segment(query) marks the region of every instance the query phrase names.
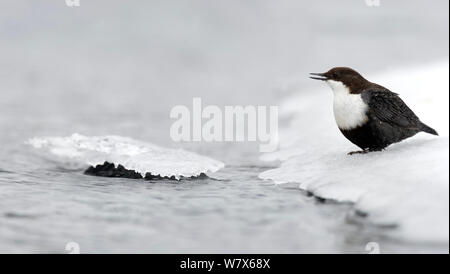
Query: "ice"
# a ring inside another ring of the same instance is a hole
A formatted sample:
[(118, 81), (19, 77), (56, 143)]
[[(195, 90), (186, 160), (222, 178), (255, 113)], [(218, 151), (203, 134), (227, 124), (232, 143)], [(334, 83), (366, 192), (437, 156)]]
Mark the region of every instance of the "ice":
[(59, 159), (72, 162), (94, 166), (98, 164), (102, 164), (106, 161), (118, 165), (120, 164), (127, 169), (137, 171), (144, 177), (146, 173), (163, 177), (174, 177), (176, 178), (197, 176), (203, 173), (215, 172), (225, 166), (222, 162), (190, 152), (180, 149), (172, 149), (160, 147), (152, 144), (139, 141), (127, 137), (115, 136), (96, 136), (90, 137), (81, 135), (76, 133), (68, 137), (47, 137), (31, 139), (27, 142), (36, 148), (45, 148)]
[(438, 131), (439, 137), (421, 133), (400, 143), (388, 147), (385, 151), (359, 155), (347, 156), (347, 152), (359, 149), (344, 138), (335, 125), (332, 109), (332, 92), (327, 86), (320, 82), (315, 90), (305, 91), (290, 98), (281, 104), (280, 114), (291, 118), (289, 125), (280, 132), (280, 151), (263, 155), (262, 159), (269, 161), (281, 160), (280, 167), (261, 173), (260, 178), (273, 180), (278, 183), (298, 182), (301, 189), (309, 191), (320, 197), (337, 201), (354, 203), (355, 212), (367, 213), (367, 223), (397, 228), (392, 230), (396, 238), (411, 241), (448, 244), (449, 232), (449, 100), (449, 64), (447, 60), (441, 62), (402, 69), (391, 69), (377, 75), (367, 75), (368, 80), (378, 83), (399, 94), (402, 98), (424, 122)]

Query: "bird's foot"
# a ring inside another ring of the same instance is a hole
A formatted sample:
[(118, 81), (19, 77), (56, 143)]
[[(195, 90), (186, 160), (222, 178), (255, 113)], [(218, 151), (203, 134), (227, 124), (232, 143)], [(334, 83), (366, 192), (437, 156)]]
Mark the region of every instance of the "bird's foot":
[(346, 154), (348, 155), (361, 154), (365, 154), (371, 151), (369, 150), (361, 150), (359, 151), (353, 151)]
[(361, 154), (366, 154), (370, 152), (374, 152), (381, 151), (384, 149), (364, 149), (366, 150), (355, 151), (349, 152), (348, 155)]

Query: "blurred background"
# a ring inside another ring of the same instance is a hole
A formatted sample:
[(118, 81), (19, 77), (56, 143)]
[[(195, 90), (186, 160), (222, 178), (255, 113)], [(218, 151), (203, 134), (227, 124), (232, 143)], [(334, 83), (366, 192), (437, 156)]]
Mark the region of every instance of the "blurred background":
[(168, 132), (170, 126), (169, 111), (172, 106), (180, 104), (191, 106), (193, 96), (201, 96), (205, 104), (225, 105), (230, 104), (276, 104), (286, 90), (298, 92), (306, 89), (297, 88), (309, 84), (307, 73), (326, 70), (334, 66), (350, 66), (363, 73), (382, 70), (391, 67), (438, 60), (448, 57), (448, 1), (380, 1), (380, 7), (368, 7), (365, 0), (323, 1), (256, 0), (238, 1), (181, 0), (177, 1), (143, 1), (80, 0), (80, 7), (68, 7), (64, 0), (39, 0), (31, 1), (18, 0), (0, 2), (0, 91), (2, 139), (11, 134), (16, 136), (68, 134), (77, 131), (93, 134), (117, 133), (147, 138), (163, 144), (170, 142)]
[[(111, 215), (87, 216), (67, 209), (60, 219), (56, 207), (65, 208), (67, 202), (61, 196), (88, 193), (92, 199), (76, 197), (72, 209), (77, 207), (81, 211), (92, 202), (97, 213), (102, 215), (101, 199), (112, 200), (106, 193), (116, 193), (116, 187), (101, 179), (85, 179), (82, 175), (64, 173), (30, 154), (32, 149), (22, 144), (30, 137), (45, 135), (68, 135), (76, 132), (87, 135), (117, 134), (171, 147), (184, 147), (222, 160), (231, 167), (226, 176), (230, 187), (242, 187), (242, 178), (253, 182), (258, 194), (267, 195), (259, 186), (279, 192), (274, 200), (262, 201), (283, 203), (286, 193), (257, 183), (257, 174), (266, 167), (257, 164), (258, 151), (233, 144), (181, 144), (172, 142), (169, 135), (171, 107), (181, 104), (191, 106), (193, 97), (202, 97), (204, 105), (275, 105), (285, 96), (294, 92), (308, 92), (308, 73), (325, 71), (334, 66), (350, 66), (365, 74), (400, 66), (415, 65), (449, 58), (449, 2), (445, 0), (432, 1), (416, 0), (380, 0), (379, 7), (369, 7), (364, 0), (324, 1), (270, 0), (241, 0), (213, 1), (209, 0), (141, 1), (81, 0), (79, 7), (68, 7), (64, 0), (1, 0), (0, 5), (0, 160), (0, 210), (4, 225), (0, 238), (1, 251), (24, 251), (41, 252), (56, 251), (68, 237), (66, 224), (79, 223), (77, 235), (94, 251), (135, 251), (142, 239), (153, 239), (145, 228), (154, 223), (154, 219), (110, 232), (118, 239), (128, 234), (130, 242), (112, 246), (107, 229), (96, 227), (105, 216), (105, 227)], [(186, 212), (178, 219), (187, 234), (179, 237), (198, 243), (194, 246), (177, 238), (160, 236), (160, 244), (140, 251), (170, 252), (183, 251), (174, 241), (184, 242), (187, 251), (224, 251), (217, 248), (221, 243), (231, 243), (232, 248), (225, 251), (300, 252), (304, 246), (291, 245), (291, 239), (278, 236), (288, 231), (275, 218), (293, 218), (292, 214), (299, 214), (298, 203), (286, 205), (284, 215), (275, 211), (270, 215), (267, 208), (257, 208), (267, 218), (249, 224), (262, 227), (268, 223), (278, 223), (277, 227), (269, 227), (263, 242), (260, 238), (245, 242), (253, 232), (243, 220), (258, 213), (251, 210), (244, 211), (248, 216), (223, 215), (222, 219), (201, 214), (196, 227), (188, 226), (189, 220), (182, 217), (199, 212)], [(115, 197), (126, 209), (123, 214), (129, 219), (131, 214), (140, 220), (151, 215), (135, 209), (124, 201), (140, 200), (130, 196)], [(157, 193), (168, 199), (161, 207), (178, 203), (181, 208), (189, 207), (181, 197), (177, 201), (172, 191), (178, 191), (177, 187), (172, 186)], [(314, 251), (353, 251), (346, 238), (344, 245), (322, 245)], [(228, 192), (230, 199), (222, 205), (249, 205), (244, 200), (250, 197)], [(198, 240), (199, 235), (227, 234), (231, 237), (206, 241)], [(99, 243), (88, 237), (90, 232), (106, 237)], [(220, 196), (227, 196), (226, 191), (211, 190), (209, 184), (206, 189)], [(321, 231), (333, 238), (337, 232), (335, 228)], [(218, 224), (202, 234), (202, 224)], [(201, 196), (201, 190), (183, 186), (183, 190), (194, 192)], [(104, 185), (101, 190), (89, 188), (96, 183)], [(170, 221), (161, 231), (180, 223)], [(245, 185), (243, 192), (252, 194), (252, 188)], [(104, 209), (112, 214), (121, 206)], [(75, 182), (89, 180), (89, 184), (78, 186)], [(44, 225), (53, 229), (35, 232)], [(272, 238), (270, 232), (280, 232), (276, 238)], [(57, 244), (49, 243), (50, 238), (59, 240)], [(147, 196), (139, 196), (144, 200), (152, 200)], [(168, 213), (164, 216), (174, 216), (178, 213)], [(330, 212), (321, 215), (325, 220)], [(51, 219), (35, 217), (43, 215)]]

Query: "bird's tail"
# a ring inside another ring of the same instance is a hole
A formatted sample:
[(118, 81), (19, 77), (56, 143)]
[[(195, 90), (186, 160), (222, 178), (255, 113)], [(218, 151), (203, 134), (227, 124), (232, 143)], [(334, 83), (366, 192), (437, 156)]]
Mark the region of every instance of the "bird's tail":
[(438, 135), (437, 131), (423, 123), (422, 122), (421, 129), (422, 131), (430, 134), (438, 136)]

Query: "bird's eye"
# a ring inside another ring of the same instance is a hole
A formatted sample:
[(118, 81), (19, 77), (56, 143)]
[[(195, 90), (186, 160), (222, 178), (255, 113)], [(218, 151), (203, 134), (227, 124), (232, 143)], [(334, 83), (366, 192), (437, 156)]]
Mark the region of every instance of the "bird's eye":
[(337, 72), (333, 72), (332, 74), (333, 78), (338, 78), (339, 77), (339, 73)]

